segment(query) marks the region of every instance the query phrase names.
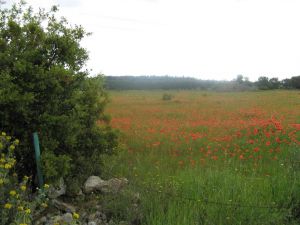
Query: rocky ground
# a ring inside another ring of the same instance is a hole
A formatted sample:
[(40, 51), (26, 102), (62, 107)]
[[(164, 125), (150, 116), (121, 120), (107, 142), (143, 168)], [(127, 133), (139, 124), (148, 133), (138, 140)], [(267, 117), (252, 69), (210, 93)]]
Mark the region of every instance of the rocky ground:
[(62, 178), (57, 186), (58, 187), (51, 187), (49, 191), (49, 202), (47, 210), (46, 210), (36, 218), (34, 224), (39, 225), (71, 225), (75, 224), (90, 225), (139, 225), (142, 217), (139, 206), (140, 200), (140, 195), (137, 193), (133, 193), (127, 190), (128, 182), (127, 178), (113, 178), (108, 180), (104, 180), (97, 176), (90, 176), (85, 182), (76, 197), (65, 197), (67, 188)]

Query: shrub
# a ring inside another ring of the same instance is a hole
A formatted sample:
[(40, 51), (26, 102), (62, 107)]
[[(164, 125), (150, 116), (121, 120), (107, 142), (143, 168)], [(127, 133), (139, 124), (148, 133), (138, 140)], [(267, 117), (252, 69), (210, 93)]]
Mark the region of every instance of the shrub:
[(167, 101), (171, 100), (173, 97), (171, 94), (165, 93), (164, 93), (162, 97), (162, 100)]
[[(88, 72), (82, 69), (88, 57), (87, 51), (80, 46), (80, 41), (89, 34), (80, 26), (70, 26), (64, 18), (58, 19), (56, 15), (58, 8), (54, 7), (48, 12), (42, 9), (37, 13), (21, 2), (17, 5), (13, 5), (10, 9), (0, 9), (0, 125), (0, 129), (5, 130), (22, 140), (21, 147), (16, 156), (19, 162), (16, 168), (20, 175), (31, 174), (35, 177), (34, 153), (32, 143), (32, 133), (36, 131), (39, 133), (44, 169), (48, 179), (56, 180), (62, 175), (66, 175), (73, 179), (92, 174), (98, 175), (101, 171), (100, 158), (103, 153), (111, 154), (117, 146), (117, 137), (115, 133), (110, 127), (103, 112), (107, 101), (107, 96), (103, 88), (103, 79), (101, 75), (92, 78), (88, 77)], [(96, 125), (98, 121), (103, 121), (103, 126)], [(64, 164), (62, 174), (61, 167), (60, 162)]]

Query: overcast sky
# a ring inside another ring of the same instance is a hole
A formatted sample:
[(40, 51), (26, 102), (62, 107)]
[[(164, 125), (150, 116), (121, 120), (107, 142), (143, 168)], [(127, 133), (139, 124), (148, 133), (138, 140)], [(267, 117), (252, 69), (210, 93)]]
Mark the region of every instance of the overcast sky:
[[(223, 79), (230, 80), (241, 74), (255, 81), (260, 75), (283, 78), (300, 75), (300, 0), (26, 0), (32, 6), (49, 8), (54, 4), (60, 4), (60, 13), (66, 17), (71, 23), (83, 25), (93, 35), (85, 39), (82, 43), (89, 51), (90, 59), (88, 63), (88, 68), (92, 69), (92, 74), (101, 73), (108, 75), (158, 75), (191, 76), (203, 79)], [(15, 0), (5, 0), (10, 3)]]

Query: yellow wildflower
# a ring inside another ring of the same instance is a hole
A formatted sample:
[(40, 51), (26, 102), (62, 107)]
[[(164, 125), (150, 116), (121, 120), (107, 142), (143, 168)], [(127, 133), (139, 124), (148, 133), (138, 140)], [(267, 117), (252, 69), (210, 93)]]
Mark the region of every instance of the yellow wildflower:
[(9, 148), (10, 151), (12, 151), (16, 148), (15, 147), (14, 145), (10, 145)]
[(24, 209), (24, 207), (22, 206), (18, 206), (18, 210), (21, 211), (25, 210)]
[(23, 191), (27, 190), (26, 189), (26, 186), (25, 185), (21, 185), (20, 189)]
[(74, 212), (73, 215), (74, 220), (75, 219), (79, 219), (79, 217), (80, 217), (78, 213)]
[(12, 204), (8, 203), (7, 202), (4, 206), (4, 208), (9, 209), (12, 207)]
[(12, 196), (14, 196), (18, 193), (14, 190), (12, 190), (8, 193)]
[(4, 166), (5, 169), (11, 169), (12, 167), (12, 165), (8, 163), (7, 162)]
[(44, 184), (44, 188), (47, 189), (50, 187), (48, 184)]
[(19, 144), (19, 140), (17, 138), (14, 142), (15, 145), (18, 145)]
[(1, 133), (2, 136), (6, 136), (6, 133), (4, 132)]
[(30, 214), (31, 212), (31, 210), (30, 209), (26, 209), (25, 212), (25, 213)]

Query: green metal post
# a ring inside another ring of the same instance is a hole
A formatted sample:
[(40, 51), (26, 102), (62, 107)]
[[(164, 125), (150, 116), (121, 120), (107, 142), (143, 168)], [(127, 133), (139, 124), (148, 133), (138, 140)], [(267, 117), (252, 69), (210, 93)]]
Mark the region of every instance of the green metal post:
[(37, 167), (37, 171), (39, 186), (41, 188), (43, 188), (44, 183), (42, 174), (41, 165), (40, 148), (39, 144), (39, 140), (37, 132), (34, 132), (33, 135), (34, 146), (35, 152), (35, 158)]

